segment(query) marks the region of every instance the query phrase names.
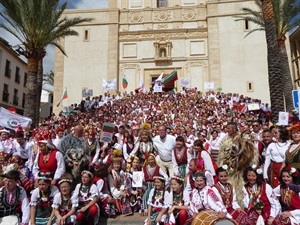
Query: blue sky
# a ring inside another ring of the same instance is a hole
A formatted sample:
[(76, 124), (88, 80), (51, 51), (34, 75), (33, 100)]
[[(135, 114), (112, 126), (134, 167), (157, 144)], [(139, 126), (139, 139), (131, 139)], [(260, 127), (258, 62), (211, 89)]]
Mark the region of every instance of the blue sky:
[[(108, 3), (108, 0), (67, 0), (68, 4), (68, 8), (73, 9), (95, 8), (100, 8), (107, 7)], [(66, 2), (66, 0), (60, 0), (61, 4), (63, 2)]]

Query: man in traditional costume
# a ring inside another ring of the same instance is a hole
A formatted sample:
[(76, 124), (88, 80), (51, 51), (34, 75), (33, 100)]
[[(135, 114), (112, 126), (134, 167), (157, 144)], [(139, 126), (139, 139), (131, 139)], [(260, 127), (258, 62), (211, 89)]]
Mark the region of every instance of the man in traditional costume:
[(243, 169), (255, 164), (256, 166), (258, 163), (258, 150), (254, 146), (253, 142), (249, 136), (243, 133), (239, 133), (237, 129), (237, 124), (234, 122), (230, 122), (227, 126), (228, 133), (222, 140), (220, 144), (220, 150), (218, 158), (218, 165), (228, 165), (228, 167), (233, 169), (233, 172), (229, 176), (228, 182), (232, 184), (236, 191), (238, 203), (241, 205), (243, 197), (242, 193), (242, 189), (244, 184), (243, 179)]

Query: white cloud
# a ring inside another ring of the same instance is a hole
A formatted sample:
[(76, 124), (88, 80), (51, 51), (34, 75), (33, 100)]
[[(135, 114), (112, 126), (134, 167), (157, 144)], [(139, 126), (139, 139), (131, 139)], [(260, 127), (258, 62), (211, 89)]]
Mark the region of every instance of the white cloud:
[(108, 3), (108, 0), (79, 0), (78, 2), (74, 4), (74, 8), (81, 9), (85, 9), (98, 8), (102, 8), (107, 7)]

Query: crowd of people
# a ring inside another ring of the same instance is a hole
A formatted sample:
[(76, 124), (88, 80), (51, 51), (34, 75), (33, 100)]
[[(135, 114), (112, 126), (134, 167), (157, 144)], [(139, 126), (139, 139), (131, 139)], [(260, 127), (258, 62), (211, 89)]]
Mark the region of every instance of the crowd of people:
[[(145, 217), (145, 225), (160, 224), (188, 224), (192, 221), (227, 220), (234, 224), (250, 225), (259, 224), (300, 224), (299, 186), (300, 178), (300, 126), (291, 112), (290, 119), (291, 123), (287, 126), (273, 124), (270, 115), (270, 108), (259, 100), (236, 94), (228, 94), (217, 92), (202, 93), (194, 89), (184, 89), (179, 93), (129, 93), (111, 95), (107, 93), (103, 96), (86, 99), (79, 104), (72, 105), (60, 115), (53, 115), (41, 123), (39, 127), (32, 130), (26, 127), (13, 130), (0, 128), (0, 162), (2, 173), (0, 196), (0, 218), (3, 224), (46, 225), (98, 224), (100, 216), (113, 217), (120, 214), (126, 216), (138, 213)], [(110, 142), (101, 142), (102, 127), (106, 123), (115, 124), (114, 132)], [(256, 103), (259, 107), (251, 111), (246, 107), (251, 103)]]

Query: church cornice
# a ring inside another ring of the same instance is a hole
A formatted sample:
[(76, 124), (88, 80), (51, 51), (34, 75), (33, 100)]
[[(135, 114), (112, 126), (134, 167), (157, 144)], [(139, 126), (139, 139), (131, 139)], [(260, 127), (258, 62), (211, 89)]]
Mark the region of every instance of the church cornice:
[(208, 36), (206, 27), (202, 29), (176, 29), (176, 31), (172, 30), (153, 30), (149, 31), (149, 30), (144, 31), (128, 32), (119, 32), (119, 40), (122, 41), (131, 40), (129, 41), (136, 40), (145, 40), (145, 39), (149, 40), (165, 38), (166, 39), (170, 39), (177, 38), (175, 39), (182, 38), (207, 38)]

